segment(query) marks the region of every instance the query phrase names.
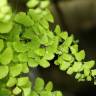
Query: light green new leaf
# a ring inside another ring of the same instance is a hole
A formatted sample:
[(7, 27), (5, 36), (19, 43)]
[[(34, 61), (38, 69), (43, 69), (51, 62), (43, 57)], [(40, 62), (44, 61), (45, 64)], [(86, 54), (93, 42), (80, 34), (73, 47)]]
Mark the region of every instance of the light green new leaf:
[(77, 61), (81, 61), (85, 59), (85, 52), (86, 51), (82, 50), (81, 51), (75, 54), (75, 57)]
[(13, 51), (11, 47), (7, 47), (9, 48), (6, 48), (3, 52), (0, 57), (0, 61), (2, 65), (6, 65), (10, 63), (12, 61), (13, 57)]
[(0, 39), (0, 53), (2, 51), (4, 47), (4, 43), (3, 39)]
[(0, 66), (0, 79), (2, 79), (7, 76), (9, 71), (8, 66)]
[(44, 80), (38, 77), (37, 79), (36, 77), (34, 89), (36, 92), (39, 92), (43, 90), (44, 88)]

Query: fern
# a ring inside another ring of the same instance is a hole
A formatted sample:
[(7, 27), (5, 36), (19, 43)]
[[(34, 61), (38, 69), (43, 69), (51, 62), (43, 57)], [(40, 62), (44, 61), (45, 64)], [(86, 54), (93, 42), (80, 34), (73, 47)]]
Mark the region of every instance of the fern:
[[(80, 51), (78, 47), (78, 42), (75, 40), (73, 35), (68, 36), (68, 32), (62, 32), (58, 24), (54, 30), (55, 31), (50, 30), (49, 25), (49, 23), (53, 23), (54, 19), (49, 10), (44, 10), (41, 12), (37, 12), (36, 9), (29, 9), (29, 11), (27, 12), (22, 12), (16, 13), (16, 15), (11, 18), (10, 17), (9, 23), (1, 20), (2, 26), (0, 26), (0, 77), (0, 95), (3, 96), (14, 96), (46, 96), (44, 95), (51, 96), (62, 96), (62, 93), (59, 91), (53, 91), (53, 86), (52, 82), (47, 82), (49, 83), (45, 84), (43, 79), (38, 77), (39, 78), (36, 78), (35, 82), (31, 82), (29, 78), (27, 77), (22, 77), (22, 75), (27, 73), (29, 72), (29, 68), (36, 68), (39, 66), (46, 68), (50, 67), (50, 60), (54, 60), (55, 56), (59, 56), (58, 57), (54, 62), (62, 71), (66, 71), (66, 73), (70, 75), (74, 73), (75, 73), (75, 78), (79, 81), (86, 81), (84, 80), (90, 81), (94, 80), (94, 84), (96, 84), (95, 76), (96, 76), (95, 62), (94, 60), (86, 61), (85, 58), (85, 51), (83, 50)], [(6, 2), (4, 0), (0, 0), (4, 3), (4, 6), (8, 6)], [(36, 6), (36, 2), (38, 2), (33, 0), (32, 2), (35, 2), (33, 7)], [(4, 18), (7, 16), (6, 14)], [(4, 22), (4, 27), (3, 25)]]

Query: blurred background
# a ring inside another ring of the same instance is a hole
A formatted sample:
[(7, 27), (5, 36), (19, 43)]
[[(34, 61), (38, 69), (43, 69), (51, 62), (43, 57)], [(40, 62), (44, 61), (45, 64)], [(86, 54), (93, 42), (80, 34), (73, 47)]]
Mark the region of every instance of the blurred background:
[[(92, 59), (96, 59), (96, 23), (96, 0), (50, 0), (51, 4), (50, 4), (49, 8), (53, 15), (55, 19), (55, 25), (58, 24), (60, 25), (62, 30), (65, 30), (69, 32), (69, 34), (74, 34), (76, 39), (79, 39), (79, 47), (80, 49), (84, 49), (86, 52), (86, 56), (88, 60)], [(60, 90), (62, 90), (64, 94), (64, 96), (96, 96), (96, 86), (93, 85), (93, 82), (79, 82), (74, 79), (74, 76), (65, 75), (67, 74), (64, 72), (59, 71), (59, 68), (55, 66), (54, 65), (53, 61), (51, 61), (51, 68), (47, 69), (43, 69), (41, 68), (37, 69), (38, 71), (38, 73), (34, 73), (44, 78), (46, 82), (51, 80), (52, 81), (53, 81), (55, 87), (53, 88)], [(27, 9), (26, 6), (26, 2), (29, 0), (9, 0), (9, 1), (12, 7), (13, 5), (13, 10), (17, 11), (17, 10), (21, 11), (21, 10), (23, 11)]]

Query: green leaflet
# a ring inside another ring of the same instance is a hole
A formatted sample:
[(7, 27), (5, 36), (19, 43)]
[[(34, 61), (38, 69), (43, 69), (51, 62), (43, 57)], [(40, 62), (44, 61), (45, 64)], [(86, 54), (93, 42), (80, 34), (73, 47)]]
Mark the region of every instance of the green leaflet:
[(57, 54), (61, 54), (60, 55), (64, 52), (64, 53), (68, 53), (69, 52), (69, 48), (63, 44), (59, 46), (58, 49)]
[(53, 41), (51, 46), (50, 44), (46, 49), (46, 51), (48, 51), (50, 53), (56, 53), (57, 51), (58, 46), (59, 42), (57, 35), (54, 39), (53, 37)]
[(84, 69), (84, 75), (85, 77), (90, 75), (90, 70), (88, 69)]
[(0, 40), (0, 52), (3, 50), (4, 46), (4, 42), (1, 38)]
[(30, 8), (33, 8), (39, 4), (39, 1), (37, 0), (30, 0), (27, 2), (27, 6)]
[(14, 24), (13, 27), (8, 36), (8, 40), (14, 42), (15, 41), (19, 41), (20, 39), (20, 34), (22, 31), (22, 29), (20, 25), (18, 24)]
[(13, 42), (13, 47), (16, 52), (26, 52), (28, 50), (26, 45), (24, 43), (20, 42)]
[(44, 80), (38, 77), (35, 81), (34, 91), (35, 90), (37, 92), (39, 92), (43, 90), (44, 88)]
[(78, 45), (76, 43), (74, 46), (73, 44), (70, 48), (72, 54), (75, 55), (78, 51)]
[(64, 71), (70, 67), (71, 63), (69, 62), (63, 61), (60, 65), (60, 70)]
[(32, 26), (34, 23), (32, 19), (27, 15), (25, 14), (27, 13), (22, 12), (18, 13), (15, 17), (15, 20), (16, 22), (25, 26), (28, 27)]
[[(15, 65), (11, 65), (10, 68), (10, 74), (9, 72), (10, 76), (15, 77), (21, 74), (23, 66), (22, 64), (13, 64)], [(17, 69), (18, 69), (18, 70), (17, 71)]]
[(78, 73), (75, 75), (75, 79), (79, 79), (80, 78), (82, 74), (81, 73)]
[(38, 66), (38, 60), (37, 60), (30, 58), (28, 61), (28, 66), (33, 68)]
[(20, 53), (18, 56), (18, 60), (21, 62), (28, 62), (28, 57), (26, 53)]
[(6, 65), (10, 63), (12, 61), (13, 57), (13, 51), (11, 47), (7, 47), (9, 48), (6, 48), (3, 52), (0, 57), (0, 61), (2, 65)]
[(17, 79), (13, 77), (10, 77), (6, 85), (8, 87), (12, 87), (16, 85), (17, 81)]
[(40, 3), (40, 8), (45, 9), (47, 5), (48, 6), (49, 5), (49, 1), (47, 0), (45, 0)]
[(28, 96), (39, 96), (34, 90), (33, 92), (32, 90), (31, 95)]
[(43, 26), (41, 27), (45, 27), (43, 28), (47, 29), (49, 28), (49, 24), (46, 19), (43, 19), (42, 17), (42, 22), (39, 23)]
[(66, 32), (61, 32), (63, 33), (59, 33), (61, 34), (59, 35), (62, 39), (66, 40), (68, 37), (68, 33)]
[(73, 70), (71, 66), (67, 71), (67, 74), (71, 75), (72, 73), (73, 75)]
[(47, 60), (43, 59), (41, 59), (39, 63), (40, 66), (44, 68), (46, 68), (50, 66), (50, 64)]
[(46, 53), (45, 53), (43, 58), (46, 60), (52, 60), (54, 58), (54, 54), (50, 52), (46, 51)]
[(72, 63), (74, 61), (74, 57), (72, 55), (64, 53), (65, 54), (60, 55), (62, 56), (62, 60), (63, 58), (64, 60)]
[(94, 60), (90, 60), (92, 61), (84, 62), (84, 67), (83, 65), (84, 69), (87, 68), (85, 69), (90, 69), (95, 65), (95, 61)]
[(86, 51), (82, 50), (81, 51), (75, 54), (75, 57), (77, 61), (81, 61), (85, 59), (85, 52)]
[(54, 31), (56, 34), (57, 35), (59, 35), (61, 32), (60, 26), (58, 25), (57, 25)]
[(23, 92), (22, 96), (23, 95), (24, 96), (30, 96), (31, 92), (31, 87), (24, 87), (26, 88), (22, 88)]
[[(54, 20), (53, 16), (49, 10), (46, 10), (46, 17), (45, 15), (46, 20), (47, 20), (52, 23), (54, 22)], [(48, 0), (48, 2), (49, 2), (49, 1)]]
[(13, 94), (16, 95), (20, 94), (22, 90), (18, 87), (15, 87), (13, 90)]
[(41, 91), (40, 94), (40, 96), (53, 96), (52, 93), (53, 92), (47, 91)]
[(11, 21), (10, 22), (2, 23), (0, 21), (0, 33), (3, 33), (1, 34), (6, 33), (7, 33), (12, 29), (13, 25)]
[(22, 72), (24, 73), (28, 73), (29, 71), (28, 64), (26, 63), (23, 64)]
[(52, 91), (53, 87), (53, 83), (50, 81), (46, 84), (45, 89), (47, 91)]
[(28, 77), (20, 77), (22, 78), (18, 78), (18, 81), (17, 86), (22, 87), (29, 87), (31, 82), (30, 82)]
[(70, 47), (70, 46), (72, 43), (74, 39), (74, 36), (72, 35), (66, 39), (64, 43), (65, 46)]
[(73, 72), (78, 72), (82, 71), (82, 62), (74, 62), (73, 66), (72, 67)]
[(36, 21), (35, 22), (40, 20), (41, 19), (40, 15), (42, 14), (38, 14), (35, 10), (31, 9), (29, 9), (28, 14), (32, 19), (32, 20)]
[(86, 79), (88, 80), (86, 81), (91, 81), (92, 79), (91, 75), (90, 77), (89, 75)]
[(61, 92), (59, 91), (55, 91), (53, 94), (53, 96), (63, 96)]
[(45, 54), (45, 49), (43, 48), (37, 48), (39, 49), (35, 50), (35, 54), (39, 56), (44, 56)]
[(48, 38), (46, 34), (43, 36), (42, 36), (41, 40), (41, 44), (45, 45), (46, 47), (48, 44)]
[(1, 79), (5, 78), (8, 74), (9, 70), (8, 66), (0, 66), (0, 79)]
[(91, 73), (93, 77), (96, 76), (96, 69), (92, 69), (94, 70), (91, 70)]

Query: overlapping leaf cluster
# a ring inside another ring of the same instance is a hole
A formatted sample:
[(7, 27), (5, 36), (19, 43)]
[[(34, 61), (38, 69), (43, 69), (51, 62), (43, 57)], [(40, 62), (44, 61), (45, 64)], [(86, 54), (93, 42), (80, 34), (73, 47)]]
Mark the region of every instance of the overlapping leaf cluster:
[[(36, 78), (35, 82), (30, 82), (29, 78), (27, 77), (19, 77), (21, 78), (10, 77), (6, 85), (7, 87), (7, 89), (2, 89), (0, 92), (2, 91), (3, 92), (2, 95), (3, 96), (3, 94), (7, 96), (20, 96), (18, 95), (22, 96), (20, 95), (25, 96), (62, 96), (62, 93), (59, 91), (52, 91), (53, 89), (53, 85), (51, 81), (49, 81), (45, 86), (45, 83), (43, 79), (38, 77), (39, 78)], [(1, 96), (1, 92), (0, 94)]]
[(50, 2), (50, 0), (28, 0), (27, 5), (27, 7), (32, 8), (36, 8), (34, 9), (38, 12), (39, 10), (39, 12), (45, 9), (49, 6)]
[(69, 37), (67, 32), (61, 32), (60, 28), (58, 25), (55, 29), (55, 32), (59, 39), (59, 43), (60, 42), (57, 50), (58, 58), (55, 62), (55, 64), (60, 66), (60, 70), (65, 71), (66, 71), (66, 73), (70, 75), (74, 73), (76, 79), (80, 81), (86, 81), (84, 80), (90, 81), (94, 79), (94, 85), (96, 81), (95, 80), (96, 73), (95, 64), (96, 64), (94, 60), (86, 61), (85, 58), (85, 52), (84, 50), (80, 50), (79, 52), (78, 45), (78, 44), (76, 40), (74, 40), (74, 36), (72, 35), (70, 36)]
[[(33, 92), (31, 96), (36, 96), (36, 94), (42, 96), (45, 94), (49, 96), (61, 96), (63, 95), (59, 92), (58, 91), (54, 92), (48, 91), (47, 89), (39, 92), (40, 93), (31, 91), (32, 85), (31, 85), (26, 77), (21, 78), (21, 79), (19, 78), (22, 74), (30, 72), (29, 71), (29, 67), (34, 68), (38, 66), (43, 66), (41, 67), (46, 68), (50, 66), (49, 60), (51, 60), (54, 58), (56, 51), (58, 43), (58, 38), (49, 30), (49, 26), (48, 22), (53, 22), (53, 18), (49, 11), (47, 10), (42, 13), (43, 14), (35, 12), (35, 10), (30, 9), (27, 13), (27, 14), (24, 12), (19, 12), (14, 18), (13, 24), (13, 28), (8, 32), (4, 32), (0, 33), (0, 73), (0, 79), (3, 80), (5, 79), (4, 86), (2, 84), (1, 89), (1, 90), (9, 92), (6, 92), (14, 95), (11, 96), (19, 95), (18, 94), (22, 93), (22, 96), (29, 96), (29, 92)], [(26, 84), (24, 86), (26, 87), (24, 88), (25, 89), (19, 88), (23, 86), (22, 83)], [(36, 89), (38, 92), (38, 88), (39, 82), (38, 80)], [(20, 81), (20, 83), (18, 85), (19, 79)], [(4, 90), (2, 89), (3, 87), (4, 89)], [(27, 86), (25, 86), (26, 85), (27, 83)], [(42, 83), (41, 81), (40, 83)], [(29, 87), (28, 85), (29, 84)], [(43, 89), (43, 86), (42, 87)], [(8, 90), (11, 90), (9, 91)]]
[[(12, 21), (5, 23), (0, 25), (0, 95), (5, 96), (6, 94), (10, 96), (47, 96), (62, 96), (61, 92), (58, 91), (52, 92), (52, 83), (50, 82), (45, 86), (44, 82), (41, 78), (37, 78), (35, 82), (35, 85), (33, 81), (33, 85), (28, 78), (29, 77), (22, 77), (22, 74), (25, 74), (29, 72), (29, 68), (35, 68), (39, 66), (43, 67), (44, 68), (50, 67), (50, 61), (53, 60), (55, 64), (59, 66), (61, 71), (66, 71), (66, 73), (70, 75), (74, 73), (75, 74), (75, 78), (81, 81), (87, 80), (88, 81), (94, 80), (94, 85), (95, 83), (96, 69), (94, 68), (95, 64), (95, 60), (85, 61), (85, 51), (83, 50), (79, 51), (77, 41), (75, 40), (73, 35), (69, 36), (67, 32), (62, 32), (59, 26), (57, 25), (54, 31), (50, 30), (49, 26), (49, 22), (53, 24), (53, 17), (49, 11), (47, 10), (43, 10), (41, 15), (41, 11), (38, 11), (31, 9), (26, 13), (27, 12), (20, 12), (18, 13), (14, 16)], [(58, 57), (55, 61), (54, 58), (57, 56)], [(37, 6), (36, 4), (34, 7)], [(34, 4), (36, 3), (31, 3)]]

